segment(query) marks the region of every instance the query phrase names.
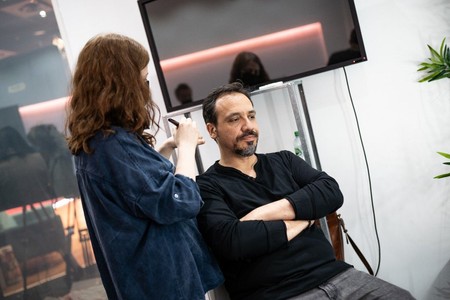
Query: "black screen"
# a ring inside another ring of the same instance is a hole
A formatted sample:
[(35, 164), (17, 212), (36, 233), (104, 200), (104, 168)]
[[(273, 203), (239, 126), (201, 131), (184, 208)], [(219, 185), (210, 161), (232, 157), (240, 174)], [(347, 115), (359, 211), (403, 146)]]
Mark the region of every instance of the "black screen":
[[(353, 0), (191, 0), (139, 0), (138, 2), (167, 110), (169, 112), (197, 104), (213, 89), (238, 77), (251, 91), (263, 85), (279, 81), (287, 81), (334, 69), (367, 60)], [(241, 68), (233, 67), (239, 53), (246, 56), (256, 56), (259, 66)]]

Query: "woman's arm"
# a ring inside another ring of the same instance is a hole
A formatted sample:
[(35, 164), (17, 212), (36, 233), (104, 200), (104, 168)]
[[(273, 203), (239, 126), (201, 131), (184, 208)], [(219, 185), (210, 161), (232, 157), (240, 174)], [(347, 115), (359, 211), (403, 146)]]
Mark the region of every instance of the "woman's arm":
[(163, 156), (168, 159), (169, 159), (176, 147), (173, 136), (171, 136), (163, 142), (161, 146), (158, 148), (158, 152)]
[(159, 153), (167, 158), (169, 158), (175, 148), (178, 148), (178, 156), (175, 174), (181, 174), (194, 180), (196, 176), (196, 165), (195, 156), (196, 146), (206, 143), (204, 140), (199, 134), (196, 122), (189, 118), (182, 118), (177, 127), (173, 132), (173, 136), (166, 140), (159, 149)]

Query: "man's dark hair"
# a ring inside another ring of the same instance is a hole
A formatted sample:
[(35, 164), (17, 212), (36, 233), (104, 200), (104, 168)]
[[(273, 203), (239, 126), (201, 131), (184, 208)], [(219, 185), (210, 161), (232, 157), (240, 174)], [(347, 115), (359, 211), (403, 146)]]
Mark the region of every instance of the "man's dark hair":
[(250, 97), (250, 94), (248, 90), (244, 88), (242, 84), (238, 82), (235, 82), (223, 85), (213, 90), (204, 100), (202, 106), (203, 112), (203, 116), (205, 124), (210, 123), (217, 125), (217, 121), (216, 106), (217, 99), (225, 95), (235, 93), (240, 93), (245, 95), (249, 99), (253, 107), (253, 103)]

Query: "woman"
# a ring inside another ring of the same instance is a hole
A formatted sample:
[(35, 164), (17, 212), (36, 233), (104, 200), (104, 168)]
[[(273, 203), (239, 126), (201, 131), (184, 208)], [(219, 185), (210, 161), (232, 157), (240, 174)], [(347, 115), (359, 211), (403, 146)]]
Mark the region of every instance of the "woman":
[[(149, 55), (142, 45), (127, 37), (116, 34), (98, 35), (88, 41), (80, 53), (73, 79), (73, 88), (66, 127), (71, 134), (68, 138), (69, 148), (75, 156), (76, 174), (91, 240), (100, 274), (109, 299), (203, 299), (206, 292), (222, 283), (223, 278), (214, 260), (210, 255), (197, 229), (195, 218), (202, 204), (195, 178), (195, 147), (205, 142), (199, 135), (195, 122), (189, 119), (182, 119), (172, 138), (165, 141), (157, 152), (154, 148), (156, 137), (144, 130), (159, 127), (155, 119), (159, 110), (152, 100), (147, 80)], [(175, 169), (168, 158), (176, 146), (178, 150), (178, 163)]]
[(238, 54), (234, 59), (230, 73), (229, 83), (232, 83), (238, 81), (242, 83), (245, 88), (253, 89), (253, 87), (259, 84), (266, 83), (270, 80), (269, 76), (266, 71), (259, 57), (255, 53), (244, 51)]

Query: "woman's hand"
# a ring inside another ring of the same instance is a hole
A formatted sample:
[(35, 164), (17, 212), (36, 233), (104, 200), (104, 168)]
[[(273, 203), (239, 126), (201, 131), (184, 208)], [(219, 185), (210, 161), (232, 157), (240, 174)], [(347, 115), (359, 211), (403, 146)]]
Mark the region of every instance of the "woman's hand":
[(173, 133), (174, 142), (178, 148), (178, 159), (175, 174), (181, 174), (195, 180), (196, 174), (196, 165), (195, 154), (196, 146), (205, 142), (203, 138), (201, 137), (197, 127), (196, 122), (189, 118), (182, 118), (179, 122), (177, 129)]
[(194, 151), (195, 154), (195, 148), (197, 145), (201, 145), (205, 143), (204, 138), (200, 134), (197, 127), (196, 122), (189, 118), (182, 118), (179, 123), (177, 128), (172, 129), (172, 136), (165, 140), (159, 148), (158, 151), (159, 153), (169, 159), (175, 148), (179, 148), (179, 155), (184, 156), (184, 154)]
[(179, 122), (178, 126), (173, 132), (173, 136), (174, 142), (176, 147), (180, 148), (187, 147), (194, 147), (200, 144), (204, 144), (204, 140), (199, 133), (196, 122), (189, 118), (182, 118)]
[(158, 152), (162, 155), (168, 159), (169, 159), (172, 154), (172, 153), (176, 147), (176, 145), (173, 136), (170, 137), (164, 141), (158, 149)]

